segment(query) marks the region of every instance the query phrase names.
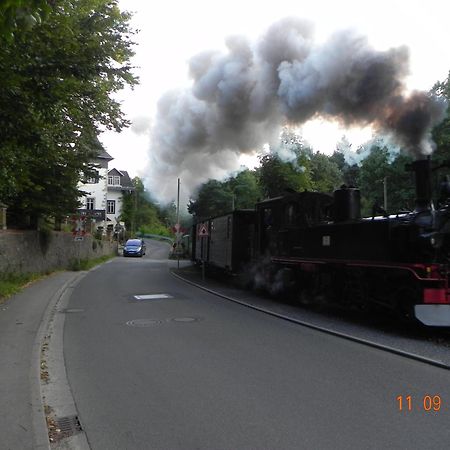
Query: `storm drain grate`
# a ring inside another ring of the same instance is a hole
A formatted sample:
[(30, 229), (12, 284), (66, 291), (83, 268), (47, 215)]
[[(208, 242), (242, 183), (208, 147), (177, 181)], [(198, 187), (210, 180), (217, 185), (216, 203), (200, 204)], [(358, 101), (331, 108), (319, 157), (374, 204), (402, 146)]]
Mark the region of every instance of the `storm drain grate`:
[(186, 323), (199, 322), (205, 319), (201, 317), (179, 317), (175, 318), (170, 318), (159, 320), (161, 319), (136, 319), (125, 322), (127, 326), (138, 327), (148, 327), (165, 323)]
[(136, 320), (131, 320), (127, 322), (126, 321), (126, 325), (134, 327), (149, 327), (154, 325), (158, 325), (164, 322), (162, 320), (154, 319), (134, 319)]
[(68, 416), (66, 417), (59, 418), (55, 420), (57, 427), (60, 431), (62, 433), (66, 436), (72, 435), (82, 431), (81, 425), (77, 416)]

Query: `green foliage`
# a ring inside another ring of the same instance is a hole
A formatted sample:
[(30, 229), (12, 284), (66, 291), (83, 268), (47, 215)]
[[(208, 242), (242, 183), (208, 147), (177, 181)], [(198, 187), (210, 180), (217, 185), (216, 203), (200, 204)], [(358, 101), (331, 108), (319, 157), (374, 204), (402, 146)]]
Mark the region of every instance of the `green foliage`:
[(344, 153), (339, 148), (333, 152), (333, 154), (328, 159), (335, 164), (340, 172), (343, 183), (349, 186), (356, 186), (358, 183), (360, 167), (356, 164), (351, 165), (346, 162)]
[(415, 191), (414, 177), (412, 173), (406, 170), (406, 165), (412, 162), (412, 157), (401, 153), (393, 157), (387, 148), (375, 145), (371, 149), (370, 154), (362, 161), (359, 173), (359, 185), (362, 195), (362, 209), (363, 215), (372, 215), (374, 206), (384, 207), (384, 186), (386, 182), (387, 202), (387, 212), (390, 213), (414, 209)]
[(399, 154), (391, 163), (386, 174), (388, 211), (392, 213), (404, 210), (410, 210), (414, 209), (415, 193), (415, 183), (413, 173), (405, 170), (406, 165), (412, 163), (413, 159), (410, 155)]
[(210, 217), (220, 215), (235, 209), (253, 209), (262, 196), (262, 192), (258, 180), (256, 172), (247, 169), (240, 172), (236, 175), (222, 182), (215, 180), (210, 180), (201, 186), (195, 199), (191, 200), (188, 206), (189, 213), (194, 215), (198, 218)]
[(269, 198), (275, 197), (281, 195), (287, 191), (285, 190), (292, 190), (299, 191), (302, 187), (302, 181), (300, 178), (302, 169), (297, 169), (292, 162), (285, 162), (276, 154), (267, 154), (260, 157), (260, 166), (258, 172), (258, 180), (262, 190), (264, 197)]
[(363, 195), (362, 203), (363, 215), (370, 215), (375, 204), (381, 207), (383, 206), (383, 199), (384, 195), (383, 190), (383, 182), (389, 167), (389, 150), (385, 147), (373, 146), (370, 153), (362, 162), (359, 177), (359, 186)]
[(0, 36), (5, 39), (12, 40), (17, 32), (30, 29), (41, 22), (51, 11), (51, 7), (54, 1), (50, 0), (2, 0), (0, 7)]
[(91, 259), (72, 259), (69, 264), (68, 270), (75, 271), (85, 270), (89, 270), (94, 267), (105, 262), (114, 257), (113, 255), (105, 255), (100, 257)]
[(155, 203), (150, 200), (149, 195), (146, 191), (142, 181), (139, 177), (135, 177), (132, 181), (134, 187), (134, 191), (124, 194), (122, 211), (121, 216), (121, 220), (125, 222), (126, 229), (133, 235), (138, 229), (141, 233), (158, 234), (170, 237), (171, 233), (168, 227), (168, 212), (174, 210), (169, 207), (164, 210), (160, 210)]
[[(16, 27), (12, 40), (0, 35), (0, 68), (3, 83), (0, 87), (0, 200), (8, 205), (10, 213), (18, 218), (48, 216), (61, 217), (77, 209), (80, 192), (76, 187), (80, 178), (92, 173), (91, 157), (101, 146), (96, 137), (102, 129), (114, 129), (119, 131), (129, 123), (124, 119), (119, 103), (110, 96), (127, 85), (134, 85), (137, 81), (131, 73), (130, 59), (133, 54), (128, 13), (121, 13), (115, 0), (59, 0), (32, 29)], [(24, 3), (16, 1), (14, 7), (21, 8)]]
[(37, 280), (45, 275), (33, 273), (4, 273), (0, 275), (0, 304), (9, 297), (21, 291), (25, 286), (31, 282)]
[(139, 231), (140, 235), (145, 235), (149, 234), (154, 235), (170, 237), (173, 237), (173, 233), (165, 226), (161, 224), (154, 224), (150, 226), (141, 225), (143, 226), (139, 227)]
[(194, 215), (199, 218), (203, 218), (215, 216), (231, 211), (233, 206), (233, 194), (226, 182), (222, 182), (215, 180), (209, 180), (201, 186), (195, 200), (190, 201), (188, 208), (189, 213)]
[(337, 164), (328, 155), (317, 152), (311, 156), (310, 164), (311, 182), (314, 191), (332, 193), (335, 189), (339, 188), (343, 181), (343, 175)]
[(257, 172), (258, 180), (264, 197), (270, 198), (282, 195), (288, 190), (300, 191), (313, 189), (313, 185), (311, 177), (311, 161), (312, 151), (309, 147), (305, 146), (301, 138), (296, 134), (287, 128), (284, 128), (280, 136), (280, 142), (277, 147), (273, 148), (269, 154), (260, 155), (260, 166)]
[(434, 128), (432, 136), (437, 146), (437, 149), (433, 156), (433, 160), (439, 161), (450, 160), (450, 73), (445, 81), (436, 83), (432, 90), (432, 93), (437, 96), (448, 102), (447, 116), (439, 125)]

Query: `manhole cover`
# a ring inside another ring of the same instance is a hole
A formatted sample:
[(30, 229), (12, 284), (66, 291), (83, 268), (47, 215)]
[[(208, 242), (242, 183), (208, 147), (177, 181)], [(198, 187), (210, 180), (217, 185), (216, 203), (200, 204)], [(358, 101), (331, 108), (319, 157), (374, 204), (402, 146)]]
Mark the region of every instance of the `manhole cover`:
[(134, 327), (148, 327), (160, 324), (164, 322), (162, 320), (154, 319), (134, 319), (136, 320), (131, 320), (127, 322), (126, 321), (126, 325)]

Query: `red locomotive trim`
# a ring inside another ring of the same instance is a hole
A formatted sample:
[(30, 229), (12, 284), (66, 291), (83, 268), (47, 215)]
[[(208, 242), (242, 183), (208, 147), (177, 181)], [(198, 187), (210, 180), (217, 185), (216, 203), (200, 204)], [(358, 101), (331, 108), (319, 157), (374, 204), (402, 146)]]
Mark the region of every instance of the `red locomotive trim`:
[(423, 297), (423, 302), (426, 304), (450, 304), (450, 298), (448, 295), (448, 290), (444, 288), (439, 288), (435, 289), (431, 288), (424, 288)]
[[(442, 269), (442, 265), (438, 264), (416, 264), (400, 263), (396, 264), (380, 262), (364, 261), (352, 261), (337, 259), (321, 259), (290, 257), (272, 257), (271, 262), (276, 263), (290, 265), (297, 265), (301, 264), (312, 265), (324, 265), (329, 264), (356, 267), (367, 267), (391, 269), (406, 270), (412, 273), (418, 280), (425, 281), (447, 281), (446, 276), (440, 276), (440, 269)], [(430, 275), (426, 277), (420, 276), (417, 272), (417, 270), (422, 270), (428, 273)]]

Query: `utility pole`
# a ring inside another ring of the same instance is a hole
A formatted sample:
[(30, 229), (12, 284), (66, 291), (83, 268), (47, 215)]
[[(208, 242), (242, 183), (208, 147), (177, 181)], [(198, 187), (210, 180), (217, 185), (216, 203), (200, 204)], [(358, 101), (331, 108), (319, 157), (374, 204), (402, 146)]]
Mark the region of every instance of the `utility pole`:
[(387, 213), (387, 176), (385, 176), (383, 180), (384, 205), (384, 209)]
[(176, 223), (179, 224), (179, 210), (180, 192), (180, 178), (178, 178), (177, 193), (177, 210)]
[(176, 222), (177, 226), (176, 235), (176, 241), (177, 261), (177, 268), (179, 269), (180, 250), (179, 245), (180, 247), (179, 232), (180, 234), (179, 214), (180, 191), (180, 178), (178, 178), (177, 191), (177, 215)]

